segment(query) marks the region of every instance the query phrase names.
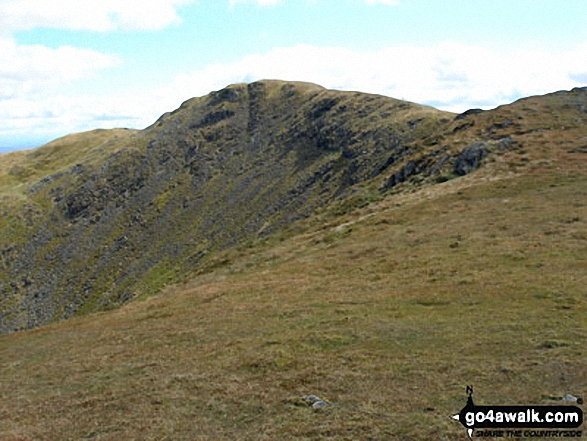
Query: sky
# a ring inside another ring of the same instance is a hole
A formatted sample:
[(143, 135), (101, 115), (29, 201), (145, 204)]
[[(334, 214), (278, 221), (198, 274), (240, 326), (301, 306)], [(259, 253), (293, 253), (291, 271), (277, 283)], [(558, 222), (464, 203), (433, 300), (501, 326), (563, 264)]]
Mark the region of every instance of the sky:
[(333, 89), (376, 93), (460, 113), (470, 108), (491, 108), (512, 102), (522, 97), (587, 86), (587, 0), (51, 0), (0, 0), (0, 152), (35, 147), (66, 134), (100, 128), (124, 127), (142, 129), (189, 98), (203, 95), (231, 84), (266, 79), (308, 81)]

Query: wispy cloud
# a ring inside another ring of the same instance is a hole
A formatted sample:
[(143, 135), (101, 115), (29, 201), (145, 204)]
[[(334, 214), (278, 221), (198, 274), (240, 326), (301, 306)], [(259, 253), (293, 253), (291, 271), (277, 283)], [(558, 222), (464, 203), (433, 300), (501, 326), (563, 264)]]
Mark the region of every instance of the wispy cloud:
[[(10, 37), (0, 36), (0, 109), (0, 136), (15, 134), (32, 136), (43, 131), (54, 134), (58, 124), (64, 123), (69, 129), (80, 116), (69, 114), (63, 104), (67, 99), (60, 95), (60, 88), (76, 80), (87, 79), (97, 76), (100, 71), (115, 66), (121, 62), (120, 58), (91, 50), (66, 46), (54, 49), (38, 45), (19, 45)], [(60, 118), (67, 115), (65, 119)]]
[[(275, 49), (263, 54), (249, 55), (231, 63), (209, 65), (205, 68), (179, 75), (166, 86), (147, 90), (142, 94), (67, 97), (37, 88), (31, 77), (23, 83), (35, 93), (21, 91), (11, 98), (10, 91), (0, 89), (4, 99), (0, 99), (0, 137), (15, 136), (19, 134), (55, 136), (94, 128), (127, 127), (141, 128), (151, 124), (163, 113), (178, 107), (181, 102), (193, 96), (201, 96), (230, 84), (265, 79), (278, 79), (315, 82), (328, 88), (375, 93), (408, 100), (458, 112), (474, 107), (490, 108), (513, 101), (519, 97), (550, 92), (582, 85), (585, 70), (582, 60), (587, 59), (587, 45), (579, 46), (562, 53), (541, 51), (519, 51), (499, 52), (485, 47), (446, 42), (433, 46), (400, 46), (388, 47), (376, 52), (358, 52), (343, 48), (300, 45)], [(89, 75), (92, 70), (107, 66), (116, 61), (105, 57), (99, 64), (85, 63), (77, 72), (63, 75)], [(47, 82), (56, 81), (47, 70), (39, 73), (47, 76)], [(44, 58), (57, 57), (58, 53), (48, 52)], [(3, 78), (0, 84), (7, 84)]]
[(76, 79), (92, 77), (99, 70), (114, 66), (120, 62), (119, 58), (96, 51), (68, 46), (64, 46), (54, 49), (39, 45), (18, 45), (11, 37), (0, 37), (0, 91), (0, 96), (17, 95), (36, 92), (40, 89), (50, 88)]
[(569, 73), (569, 76), (571, 80), (581, 83), (584, 85), (587, 85), (587, 70), (582, 71), (584, 72), (575, 72)]
[(86, 0), (82, 1), (70, 0), (3, 0), (0, 4), (0, 29), (5, 33), (36, 28), (50, 28), (97, 31), (162, 29), (168, 25), (181, 22), (181, 19), (177, 12), (177, 7), (195, 2), (192, 0), (151, 0), (147, 1), (137, 0)]
[(44, 0), (1, 0), (0, 5), (0, 135), (4, 140), (25, 137), (32, 139), (42, 139), (67, 132), (84, 130), (92, 126), (102, 126), (106, 123), (113, 126), (138, 125), (146, 118), (136, 109), (141, 107), (140, 101), (134, 97), (127, 101), (122, 97), (64, 96), (62, 87), (76, 80), (91, 80), (105, 70), (123, 63), (122, 58), (93, 50), (70, 46), (51, 48), (41, 45), (19, 45), (13, 36), (16, 32), (40, 28), (48, 28), (70, 30), (84, 30), (100, 32), (146, 30), (157, 30), (182, 21), (177, 11), (180, 6), (193, 3), (197, 0), (151, 0), (147, 2), (140, 0), (54, 0), (49, 2)]
[(520, 51), (498, 52), (487, 47), (467, 45), (451, 42), (446, 42), (433, 46), (393, 46), (374, 52), (358, 52), (343, 48), (300, 45), (287, 48), (277, 48), (265, 54), (250, 55), (230, 64), (215, 64), (203, 69), (179, 76), (174, 84), (189, 95), (199, 95), (235, 82), (243, 82), (266, 78), (288, 79), (315, 82), (329, 88), (363, 91), (377, 93), (422, 103), (433, 103), (447, 110), (462, 111), (476, 106), (492, 107), (526, 95), (538, 94), (575, 86), (581, 77), (582, 60), (587, 59), (587, 45), (574, 48), (564, 53), (541, 51)]

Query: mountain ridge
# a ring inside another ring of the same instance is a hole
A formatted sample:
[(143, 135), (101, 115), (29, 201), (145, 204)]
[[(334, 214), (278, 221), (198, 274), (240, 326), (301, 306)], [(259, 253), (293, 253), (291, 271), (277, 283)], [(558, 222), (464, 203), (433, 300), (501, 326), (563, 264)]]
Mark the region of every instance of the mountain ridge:
[[(298, 95), (303, 112), (284, 124), (258, 99), (256, 127), (264, 136), (276, 127), (301, 136), (271, 147), (249, 133), (248, 94), (244, 112), (233, 107), (209, 107), (197, 99), (166, 119), (144, 140), (139, 132), (120, 132), (122, 139), (108, 145), (109, 133), (89, 133), (102, 141), (81, 144), (94, 153), (81, 162), (43, 164), (49, 175), (37, 176), (19, 156), (0, 164), (0, 268), (26, 271), (25, 251), (32, 255), (46, 273), (69, 281), (73, 292), (91, 279), (91, 267), (101, 265), (115, 287), (117, 274), (127, 274), (165, 255), (166, 245), (194, 251), (207, 247), (209, 253), (186, 262), (186, 273), (167, 274), (159, 290), (143, 274), (129, 292), (151, 289), (136, 301), (98, 305), (106, 290), (67, 319), (0, 336), (0, 438), (5, 441), (70, 439), (221, 440), (295, 439), (326, 440), (460, 439), (466, 435), (461, 425), (450, 418), (467, 402), (466, 385), (473, 384), (479, 401), (491, 404), (559, 405), (568, 394), (582, 398), (587, 387), (585, 270), (587, 259), (587, 89), (529, 98), (491, 111), (438, 116), (438, 121), (410, 140), (412, 116), (399, 125), (374, 113), (345, 122), (336, 105), (313, 121), (308, 116), (325, 107)], [(12, 299), (17, 306), (33, 295), (39, 273), (31, 273), (28, 286), (19, 278), (1, 280), (3, 290), (18, 281), (22, 297)], [(344, 149), (327, 136), (316, 140), (317, 127), (326, 132), (346, 127), (356, 141)], [(283, 205), (274, 213), (260, 209), (281, 203), (290, 189), (306, 189), (291, 199), (322, 204)], [(359, 112), (379, 101), (351, 102), (349, 113)], [(236, 113), (212, 125), (206, 115), (227, 111)], [(315, 410), (304, 398), (317, 395), (327, 405)], [(177, 271), (182, 260), (169, 253), (165, 263)], [(295, 222), (276, 223), (280, 216), (304, 214)], [(69, 251), (79, 267), (60, 264)], [(276, 189), (248, 197), (256, 187)], [(238, 240), (234, 245), (219, 246), (226, 238)], [(221, 211), (238, 226), (216, 216)], [(250, 235), (236, 233), (253, 224)], [(190, 119), (204, 129), (189, 129)]]
[(585, 120), (585, 89), (525, 99), (490, 111), (454, 114), (378, 95), (328, 90), (313, 84), (267, 80), (253, 83), (232, 85), (203, 97), (192, 98), (142, 131), (118, 129), (70, 135), (31, 152), (5, 156), (0, 163), (0, 185), (4, 205), (0, 276), (0, 332), (10, 332), (124, 304), (130, 300), (149, 296), (204, 266), (214, 253), (276, 232), (314, 213), (317, 209), (336, 202), (342, 212), (410, 187), (438, 183), (472, 172), (488, 160), (512, 151), (523, 157), (528, 140), (533, 142), (549, 129), (566, 133)]
[[(444, 112), (377, 96), (348, 92), (333, 92), (311, 84), (268, 81), (228, 87), (204, 97), (190, 99), (143, 131), (92, 132), (65, 137), (25, 156), (36, 160), (35, 171), (44, 157), (69, 149), (64, 145), (84, 145), (42, 177), (21, 166), (12, 166), (4, 178), (16, 176), (23, 183), (32, 177), (35, 182), (23, 193), (30, 214), (27, 222), (16, 222), (19, 210), (12, 210), (10, 223), (19, 229), (7, 239), (20, 239), (20, 243), (5, 245), (0, 328), (5, 331), (32, 327), (51, 321), (124, 303), (132, 298), (153, 294), (166, 284), (176, 280), (214, 249), (235, 245), (242, 240), (264, 234), (301, 219), (354, 184), (370, 179), (387, 167), (391, 153), (404, 154), (399, 145), (421, 135), (425, 129), (410, 127), (413, 114), (422, 115), (423, 124), (437, 125)], [(361, 128), (356, 125), (355, 118), (361, 119)], [(386, 119), (393, 124), (380, 124)]]

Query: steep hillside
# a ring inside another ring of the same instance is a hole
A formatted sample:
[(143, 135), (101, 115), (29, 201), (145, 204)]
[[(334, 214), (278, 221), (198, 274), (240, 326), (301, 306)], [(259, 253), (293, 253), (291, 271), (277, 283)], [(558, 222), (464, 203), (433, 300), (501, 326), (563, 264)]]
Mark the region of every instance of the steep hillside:
[[(356, 209), (410, 161), (400, 161), (372, 182), (356, 186), (348, 198), (338, 199), (295, 225), (237, 248), (226, 248), (202, 262), (194, 277), (142, 302), (133, 302), (117, 310), (76, 318), (35, 330), (0, 336), (0, 439), (8, 441), (69, 439), (118, 440), (463, 440), (468, 438), (461, 425), (449, 418), (466, 404), (465, 385), (474, 384), (476, 404), (559, 404), (567, 392), (584, 398), (587, 390), (587, 277), (587, 128), (581, 102), (585, 103), (584, 91), (529, 99), (494, 111), (462, 117), (441, 129), (433, 149), (456, 150), (437, 175), (427, 168), (394, 185), (376, 201)], [(454, 179), (463, 164), (475, 165), (473, 153), (455, 153), (479, 141), (487, 144), (468, 151), (486, 151), (480, 170)], [(331, 405), (316, 412), (301, 398), (314, 393)], [(516, 138), (511, 150), (499, 147), (504, 135)], [(424, 155), (413, 158), (414, 163), (425, 164)], [(425, 186), (442, 177), (450, 180)], [(552, 122), (560, 114), (561, 126)]]
[[(75, 315), (115, 307), (132, 299), (148, 296), (204, 264), (216, 252), (276, 231), (313, 213), (317, 208), (346, 195), (353, 185), (368, 181), (424, 149), (420, 142), (450, 123), (454, 116), (431, 108), (379, 96), (326, 90), (313, 84), (266, 81), (245, 85), (234, 85), (205, 97), (191, 99), (143, 131), (99, 131), (67, 137), (32, 152), (0, 156), (0, 195), (2, 199), (0, 250), (0, 332), (30, 328)], [(375, 187), (364, 199), (371, 200), (381, 197)]]

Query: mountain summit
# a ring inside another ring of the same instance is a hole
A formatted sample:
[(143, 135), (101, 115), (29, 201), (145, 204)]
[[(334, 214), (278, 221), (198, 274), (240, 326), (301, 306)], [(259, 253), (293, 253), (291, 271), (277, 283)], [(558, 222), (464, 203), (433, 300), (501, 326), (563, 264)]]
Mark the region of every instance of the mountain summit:
[(428, 136), (452, 119), (452, 115), (427, 107), (379, 96), (327, 90), (314, 84), (273, 81), (262, 81), (250, 84), (233, 85), (204, 97), (190, 99), (143, 131), (118, 130), (96, 131), (68, 136), (31, 152), (3, 156), (0, 180), (3, 202), (0, 280), (0, 331), (6, 332), (33, 327), (75, 315), (119, 305), (134, 298), (147, 296), (195, 269), (213, 252), (268, 234), (309, 215), (318, 208), (344, 195), (352, 186), (375, 177), (411, 153), (407, 146)]

